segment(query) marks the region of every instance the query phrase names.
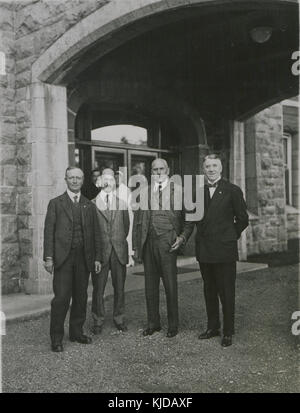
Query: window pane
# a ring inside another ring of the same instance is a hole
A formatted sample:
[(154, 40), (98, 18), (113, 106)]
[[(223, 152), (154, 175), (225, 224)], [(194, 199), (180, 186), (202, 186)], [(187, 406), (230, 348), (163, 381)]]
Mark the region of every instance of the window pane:
[(103, 169), (108, 168), (112, 169), (116, 172), (120, 167), (124, 167), (125, 163), (123, 154), (107, 152), (97, 151), (95, 151), (95, 162), (93, 166), (94, 169), (99, 169), (101, 173)]
[(91, 131), (91, 140), (98, 140), (108, 142), (126, 144), (131, 144), (143, 146), (147, 146), (147, 129), (143, 128), (132, 125), (114, 125), (100, 128)]
[(77, 147), (75, 150), (75, 166), (79, 167), (81, 166), (80, 161), (80, 151)]
[(290, 184), (289, 180), (290, 176), (290, 172), (289, 169), (286, 169), (285, 172), (285, 190), (286, 200), (286, 204), (289, 205), (290, 203)]

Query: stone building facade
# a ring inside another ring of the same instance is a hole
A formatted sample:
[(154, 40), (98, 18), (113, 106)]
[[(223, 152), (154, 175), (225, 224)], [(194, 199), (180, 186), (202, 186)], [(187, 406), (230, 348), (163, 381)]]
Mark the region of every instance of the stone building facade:
[[(288, 240), (299, 238), (299, 183), (298, 179), (299, 169), (299, 148), (298, 125), (298, 100), (271, 106), (245, 122), (246, 138), (245, 152), (246, 156), (246, 190), (247, 204), (250, 212), (251, 224), (248, 233), (248, 255), (286, 250)], [(286, 199), (285, 160), (283, 137), (286, 130), (291, 130), (294, 141), (293, 147), (289, 149), (293, 151), (294, 164), (290, 166), (293, 172), (293, 198), (288, 204)], [(288, 119), (285, 115), (286, 109), (291, 104), (294, 119)], [(293, 226), (289, 224), (293, 220)]]
[[(92, 168), (90, 150), (90, 134), (94, 124), (118, 123), (121, 115), (126, 122), (146, 126), (153, 135), (152, 149), (165, 156), (180, 153), (181, 173), (200, 173), (202, 160), (209, 150), (218, 151), (224, 159), (226, 176), (241, 186), (245, 193), (251, 217), (251, 224), (240, 243), (241, 256), (244, 260), (250, 255), (287, 249), (289, 239), (299, 238), (299, 167), (298, 100), (282, 101), (298, 94), (298, 83), (284, 71), (274, 80), (276, 87), (268, 87), (262, 96), (248, 90), (247, 100), (226, 87), (226, 76), (230, 76), (228, 66), (234, 52), (225, 53), (222, 74), (217, 70), (212, 74), (204, 68), (201, 82), (196, 76), (202, 67), (194, 57), (198, 46), (191, 50), (198, 35), (197, 21), (189, 32), (185, 23), (199, 13), (199, 19), (211, 19), (209, 30), (201, 32), (203, 48), (209, 42), (221, 41), (229, 25), (219, 28), (219, 8), (213, 9), (215, 1), (187, 0), (68, 0), (61, 1), (29, 0), (12, 2), (0, 1), (0, 51), (5, 55), (5, 67), (0, 71), (1, 209), (1, 277), (3, 294), (24, 291), (32, 293), (48, 293), (51, 289), (51, 282), (43, 267), (42, 257), (43, 225), (48, 200), (64, 190), (63, 176), (67, 164), (75, 162), (75, 149), (84, 148), (83, 155), (88, 160), (87, 173)], [(273, 21), (282, 7), (281, 16), (295, 16), (296, 1), (275, 1)], [(238, 10), (228, 9), (228, 17), (247, 6), (254, 7), (251, 1), (235, 1)], [(207, 58), (217, 62), (222, 50), (228, 46), (220, 44)], [(286, 171), (289, 167), (291, 186), (289, 206), (286, 201)], [(286, 161), (285, 134), (289, 136), (291, 153), (289, 166)], [(269, 3), (262, 1), (256, 12), (265, 14)], [(232, 29), (232, 35), (237, 45), (242, 37)], [(178, 64), (184, 53), (190, 53), (183, 65)], [(215, 94), (208, 90), (207, 82), (218, 90)], [(165, 146), (158, 147), (155, 139), (165, 142)], [(238, 30), (242, 30), (244, 23), (237, 20)], [(259, 65), (261, 56), (251, 59)], [(155, 43), (154, 49), (142, 46)], [(166, 44), (160, 45), (160, 38), (166, 39)], [(136, 59), (136, 49), (143, 58)], [(199, 100), (200, 90), (205, 98)], [(166, 49), (170, 54), (164, 60)], [(223, 102), (232, 102), (230, 108)], [(166, 150), (173, 147), (172, 154)]]

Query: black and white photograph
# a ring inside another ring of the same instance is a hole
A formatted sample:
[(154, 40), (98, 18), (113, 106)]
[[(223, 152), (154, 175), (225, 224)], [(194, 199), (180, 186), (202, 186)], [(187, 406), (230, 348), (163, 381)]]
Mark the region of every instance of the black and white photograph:
[(70, 394), (91, 393), (98, 395), (102, 407), (154, 411), (171, 408), (196, 408), (198, 394), (300, 393), (300, 173), (299, 90), (300, 61), (298, 0), (0, 0), (0, 177), (1, 181), (0, 312), (0, 393)]

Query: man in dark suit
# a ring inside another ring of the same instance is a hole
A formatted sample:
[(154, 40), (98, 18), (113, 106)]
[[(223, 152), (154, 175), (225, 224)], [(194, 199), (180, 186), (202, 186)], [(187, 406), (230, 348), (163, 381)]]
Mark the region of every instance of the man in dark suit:
[[(207, 330), (199, 335), (199, 339), (208, 339), (220, 335), (219, 304), (219, 297), (222, 305), (223, 315), (223, 333), (222, 346), (226, 347), (232, 344), (232, 337), (234, 330), (235, 289), (236, 271), (236, 262), (238, 258), (238, 249), (237, 242), (242, 232), (248, 225), (248, 217), (246, 204), (241, 189), (237, 186), (221, 178), (222, 166), (220, 158), (214, 154), (205, 156), (203, 166), (204, 174), (207, 180), (204, 191), (204, 218), (197, 223), (196, 244), (196, 257), (199, 263), (204, 283), (204, 294), (208, 319)], [(185, 232), (186, 240), (191, 233), (194, 225), (190, 222), (189, 229)]]
[[(143, 191), (147, 192), (149, 200), (149, 208), (136, 210), (134, 214), (133, 235), (133, 249), (135, 252), (135, 260), (143, 260), (145, 275), (145, 290), (148, 322), (148, 326), (143, 332), (144, 336), (152, 335), (155, 332), (161, 330), (159, 307), (159, 290), (160, 278), (162, 278), (167, 300), (168, 328), (167, 337), (174, 337), (178, 332), (178, 303), (177, 280), (177, 250), (184, 241), (182, 233), (184, 225), (184, 213), (182, 209), (176, 209), (174, 205), (182, 205), (182, 191), (175, 185), (170, 185), (168, 163), (163, 159), (155, 159), (152, 164), (152, 173), (154, 180), (154, 185), (144, 187), (140, 195), (141, 198), (146, 195)], [(153, 201), (150, 206), (150, 200)]]
[(93, 287), (92, 314), (94, 322), (93, 333), (100, 334), (102, 330), (105, 315), (104, 300), (104, 293), (110, 269), (114, 293), (114, 303), (113, 318), (117, 329), (123, 332), (127, 331), (124, 317), (125, 305), (124, 290), (126, 274), (126, 265), (128, 262), (128, 245), (126, 240), (129, 230), (129, 216), (127, 204), (116, 195), (116, 188), (113, 169), (107, 168), (102, 171), (101, 182), (103, 188), (94, 201), (97, 207), (97, 216), (100, 232), (101, 244), (102, 248), (101, 253), (101, 270), (100, 274), (92, 274)]
[(44, 234), (44, 254), (45, 268), (51, 275), (54, 271), (53, 283), (54, 297), (51, 303), (51, 309), (50, 334), (53, 352), (63, 352), (62, 342), (64, 333), (64, 321), (72, 298), (69, 327), (69, 337), (71, 341), (87, 344), (91, 342), (91, 338), (83, 334), (83, 326), (86, 318), (87, 292), (89, 273), (93, 270), (99, 272), (101, 268), (100, 261), (100, 234), (98, 225), (95, 205), (83, 196), (80, 191), (83, 183), (84, 176), (82, 170), (76, 167), (68, 167), (65, 174), (67, 189), (64, 194), (52, 199), (49, 203), (45, 221)]

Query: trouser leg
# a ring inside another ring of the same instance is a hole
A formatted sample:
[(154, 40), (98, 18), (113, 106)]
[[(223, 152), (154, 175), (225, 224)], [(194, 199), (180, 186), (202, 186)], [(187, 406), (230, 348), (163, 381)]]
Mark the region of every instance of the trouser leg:
[(170, 231), (169, 233), (163, 234), (158, 244), (158, 251), (157, 251), (160, 255), (160, 260), (163, 284), (165, 289), (166, 299), (167, 304), (168, 326), (169, 330), (178, 330), (178, 298), (177, 275), (177, 267), (176, 263), (177, 259), (177, 255), (176, 252), (169, 252), (170, 248), (176, 237), (175, 231)]
[(148, 324), (148, 328), (156, 328), (160, 327), (159, 302), (159, 295), (160, 273), (160, 269), (153, 251), (153, 241), (150, 236), (149, 236), (144, 247), (143, 260), (144, 264), (145, 278), (145, 292), (147, 312)]
[(70, 315), (69, 328), (69, 333), (70, 337), (80, 337), (83, 333), (83, 326), (85, 322), (86, 318), (87, 300), (88, 296), (87, 292), (89, 277), (89, 272), (85, 262), (84, 251), (83, 247), (79, 247), (75, 249), (75, 255), (73, 265), (73, 272), (72, 295), (72, 302)]
[(105, 315), (104, 294), (108, 276), (110, 265), (108, 261), (106, 264), (102, 265), (101, 270), (99, 274), (93, 273), (92, 276), (93, 284), (92, 307), (92, 315), (93, 321), (95, 326), (101, 327), (104, 323)]
[(58, 269), (54, 269), (53, 285), (54, 297), (51, 302), (50, 327), (50, 335), (52, 343), (61, 343), (64, 335), (64, 323), (69, 306), (72, 293), (73, 265), (73, 260), (74, 256), (71, 252), (66, 260)]
[(125, 303), (125, 295), (124, 290), (126, 275), (126, 265), (121, 264), (113, 248), (110, 260), (111, 271), (112, 283), (114, 291), (114, 301), (113, 318), (115, 323), (119, 325), (124, 323)]
[(223, 333), (225, 336), (234, 335), (234, 324), (235, 302), (235, 292), (236, 270), (236, 262), (232, 262), (228, 263), (221, 263), (216, 266), (216, 276), (218, 292), (221, 301), (223, 314)]
[(204, 286), (204, 294), (206, 307), (207, 317), (207, 329), (216, 330), (220, 328), (219, 311), (219, 305), (218, 292), (215, 272), (214, 267), (215, 269), (215, 264), (199, 262), (200, 270), (202, 275)]

